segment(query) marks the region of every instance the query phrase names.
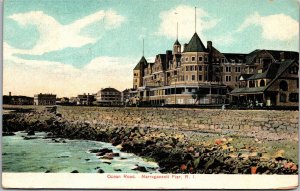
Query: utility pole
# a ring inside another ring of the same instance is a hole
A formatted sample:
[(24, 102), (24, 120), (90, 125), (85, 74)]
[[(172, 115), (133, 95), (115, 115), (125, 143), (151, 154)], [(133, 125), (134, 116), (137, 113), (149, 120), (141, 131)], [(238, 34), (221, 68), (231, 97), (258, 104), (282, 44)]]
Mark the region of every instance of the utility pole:
[(177, 24), (177, 33), (176, 38), (178, 41), (178, 21)]
[(196, 6), (195, 8), (195, 34), (196, 32)]
[(142, 54), (144, 58), (144, 37), (143, 39), (143, 45)]

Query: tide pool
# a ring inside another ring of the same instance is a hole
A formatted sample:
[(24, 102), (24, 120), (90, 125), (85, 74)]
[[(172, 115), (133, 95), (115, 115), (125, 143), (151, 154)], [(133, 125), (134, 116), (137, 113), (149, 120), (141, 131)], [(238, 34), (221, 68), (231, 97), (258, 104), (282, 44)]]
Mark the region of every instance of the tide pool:
[[(27, 136), (27, 133), (23, 132), (16, 132), (16, 135), (12, 136), (2, 136), (2, 172), (47, 172), (54, 173), (78, 171), (80, 173), (95, 173), (102, 169), (106, 173), (138, 173), (140, 171), (132, 170), (138, 166), (144, 166), (149, 173), (159, 173), (157, 163), (147, 161), (142, 158), (130, 153), (126, 153), (122, 152), (117, 148), (108, 143), (85, 140), (76, 140), (43, 138), (46, 136), (46, 132), (37, 132), (32, 136)], [(114, 157), (112, 160), (102, 159), (94, 153), (90, 153), (89, 150), (94, 149), (101, 149), (104, 148), (112, 149), (114, 153), (119, 153), (119, 157)], [(25, 140), (24, 137), (29, 137), (29, 140)]]

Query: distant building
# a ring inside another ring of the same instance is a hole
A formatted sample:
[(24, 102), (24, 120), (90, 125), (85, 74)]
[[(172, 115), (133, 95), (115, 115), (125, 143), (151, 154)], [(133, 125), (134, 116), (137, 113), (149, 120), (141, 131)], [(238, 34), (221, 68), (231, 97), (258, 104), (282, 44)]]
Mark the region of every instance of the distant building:
[(124, 89), (126, 90), (122, 91), (121, 96), (121, 101), (123, 104), (128, 101), (130, 100), (130, 89)]
[(77, 97), (71, 97), (69, 100), (69, 104), (74, 105), (78, 104), (76, 103), (80, 101), (79, 100)]
[(90, 95), (88, 92), (88, 94), (84, 93), (83, 95), (78, 95), (77, 98), (76, 102), (77, 100), (77, 105), (92, 105), (95, 100), (95, 96), (94, 95)]
[(43, 94), (42, 93), (34, 95), (34, 105), (55, 105), (56, 103), (56, 95), (52, 94)]
[(65, 97), (61, 98), (56, 98), (56, 104), (61, 105), (68, 105), (69, 103), (69, 98)]
[(65, 97), (61, 98), (61, 104), (69, 104), (70, 99), (68, 97)]
[(121, 92), (115, 89), (116, 88), (112, 88), (108, 87), (110, 88), (105, 88), (100, 90), (97, 94), (96, 100), (98, 104), (102, 105), (111, 106), (117, 106), (122, 104), (121, 99)]
[(33, 97), (21, 96), (13, 96), (12, 97), (11, 92), (9, 92), (9, 95), (4, 95), (3, 98), (3, 104), (18, 105), (33, 105), (34, 103), (34, 99)]
[(61, 105), (61, 98), (56, 98), (56, 105)]

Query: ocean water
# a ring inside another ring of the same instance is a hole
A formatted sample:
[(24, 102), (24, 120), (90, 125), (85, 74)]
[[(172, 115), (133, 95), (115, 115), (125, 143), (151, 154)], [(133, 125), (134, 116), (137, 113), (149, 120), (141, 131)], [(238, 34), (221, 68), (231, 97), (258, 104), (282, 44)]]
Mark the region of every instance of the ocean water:
[[(2, 137), (2, 172), (43, 172), (50, 171), (51, 173), (70, 172), (76, 170), (80, 173), (96, 173), (100, 167), (105, 173), (138, 173), (140, 171), (132, 170), (138, 166), (136, 165), (146, 167), (148, 173), (159, 173), (157, 163), (147, 161), (142, 158), (130, 153), (126, 153), (122, 152), (117, 148), (108, 143), (84, 140), (72, 140), (64, 139), (66, 143), (59, 142), (59, 143), (51, 139), (44, 139), (46, 132), (36, 132), (34, 136), (27, 136), (35, 139), (24, 140), (24, 136), (28, 135), (24, 132), (16, 132), (16, 135), (12, 136), (6, 136)], [(119, 153), (120, 157), (115, 157), (111, 160), (106, 159), (102, 159), (94, 153), (89, 152), (90, 149), (100, 149), (105, 148), (112, 149), (114, 153)]]

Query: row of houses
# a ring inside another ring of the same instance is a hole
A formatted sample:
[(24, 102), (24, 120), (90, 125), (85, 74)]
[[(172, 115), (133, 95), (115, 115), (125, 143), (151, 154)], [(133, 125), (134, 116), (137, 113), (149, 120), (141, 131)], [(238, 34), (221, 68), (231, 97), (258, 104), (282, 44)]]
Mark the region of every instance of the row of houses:
[(57, 98), (56, 94), (48, 94), (50, 93), (42, 94), (42, 93), (34, 95), (34, 97), (20, 96), (13, 96), (10, 91), (8, 95), (3, 95), (3, 104), (18, 105), (90, 105), (113, 106), (120, 106), (129, 103), (129, 89), (125, 89), (125, 90), (121, 92), (114, 88), (109, 87), (100, 90), (95, 94), (86, 94), (86, 93), (78, 95), (75, 97), (68, 98), (68, 97)]
[(128, 99), (129, 89), (125, 89), (125, 90), (121, 92), (114, 88), (108, 87), (109, 88), (104, 88), (94, 94), (86, 94), (86, 93), (79, 95), (76, 97), (71, 97), (69, 102), (74, 105), (92, 105), (111, 106), (120, 106), (125, 104)]
[(232, 103), (230, 104), (249, 106), (249, 105), (294, 107), (298, 107), (299, 77), (298, 78), (299, 64), (299, 53), (291, 51), (282, 51), (258, 49), (253, 51), (248, 54), (236, 53), (222, 53), (214, 47), (212, 41), (208, 41), (206, 48), (196, 32), (195, 32), (190, 41), (182, 47), (177, 38), (173, 46), (173, 50), (167, 50), (165, 54), (157, 54), (154, 62), (148, 62), (144, 55), (133, 69), (133, 79), (132, 102), (141, 105), (187, 105), (191, 104), (214, 105)]

